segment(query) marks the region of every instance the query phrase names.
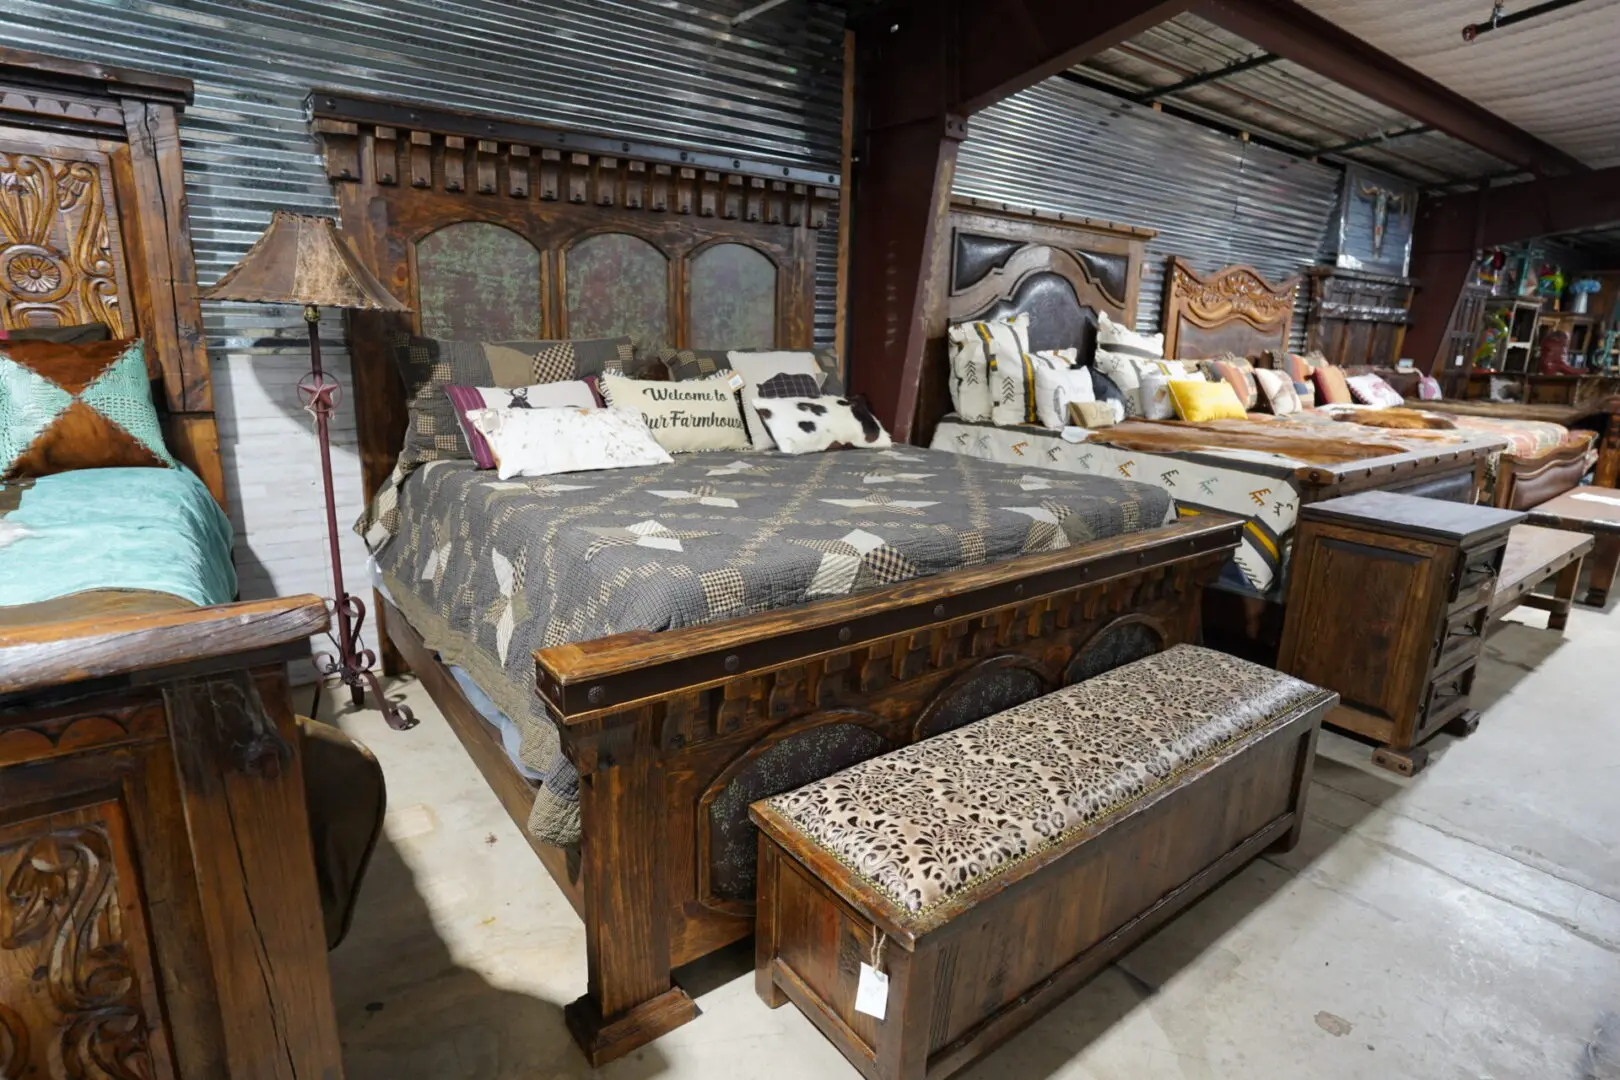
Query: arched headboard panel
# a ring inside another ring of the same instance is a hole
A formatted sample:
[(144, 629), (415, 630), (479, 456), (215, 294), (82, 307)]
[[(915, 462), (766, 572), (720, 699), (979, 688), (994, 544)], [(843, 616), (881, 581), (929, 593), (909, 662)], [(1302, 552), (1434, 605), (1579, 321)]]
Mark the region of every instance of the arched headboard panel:
[[(1017, 210), (981, 199), (956, 200), (951, 216), (950, 271), (947, 317), (950, 324), (1024, 312), (1031, 315), (1031, 344), (1034, 349), (1078, 348), (1082, 363), (1089, 363), (1094, 351), (1097, 314), (1133, 327), (1145, 244), (1156, 234), (1151, 230), (1033, 210)], [(939, 419), (949, 411), (949, 363), (945, 340), (936, 341), (919, 390), (917, 438), (926, 445)]]
[(1207, 275), (1198, 274), (1184, 259), (1171, 256), (1166, 275), (1163, 324), (1166, 356), (1179, 359), (1205, 359), (1229, 353), (1254, 359), (1262, 358), (1267, 351), (1287, 348), (1291, 334), (1295, 300), (1300, 280), (1297, 276), (1274, 285), (1251, 267), (1236, 264)]
[[(392, 471), (403, 437), (406, 406), (387, 343), (400, 330), (431, 333), (449, 326), (458, 337), (508, 341), (510, 326), (537, 327), (539, 339), (630, 335), (644, 355), (660, 348), (770, 347), (807, 349), (813, 345), (816, 240), (838, 195), (838, 176), (752, 162), (675, 147), (631, 142), (482, 115), (430, 110), (405, 103), (317, 91), (309, 103), (344, 228), (364, 262), (414, 311), (409, 316), (351, 313), (349, 333), (363, 474), (369, 496)], [(509, 317), (494, 308), (499, 303), (522, 309)]]

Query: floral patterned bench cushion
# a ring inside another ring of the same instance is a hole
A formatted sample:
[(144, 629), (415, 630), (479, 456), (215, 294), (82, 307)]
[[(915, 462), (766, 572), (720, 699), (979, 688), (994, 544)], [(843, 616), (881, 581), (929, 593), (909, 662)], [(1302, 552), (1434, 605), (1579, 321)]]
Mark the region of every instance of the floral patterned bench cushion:
[(1180, 645), (993, 716), (886, 754), (769, 801), (770, 808), (902, 909), (919, 915), (997, 876), (1028, 856), (1102, 820), (1225, 747), (1323, 695), (1317, 687), (1274, 671), (1203, 647)]

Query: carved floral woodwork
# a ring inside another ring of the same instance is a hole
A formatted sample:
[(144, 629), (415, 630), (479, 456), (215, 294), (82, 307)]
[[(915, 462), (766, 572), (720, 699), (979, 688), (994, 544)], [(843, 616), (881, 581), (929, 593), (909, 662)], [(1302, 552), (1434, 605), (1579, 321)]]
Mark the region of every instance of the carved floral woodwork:
[(1252, 357), (1271, 349), (1286, 348), (1290, 337), (1299, 278), (1291, 278), (1274, 285), (1251, 267), (1240, 265), (1230, 266), (1208, 275), (1201, 275), (1179, 257), (1171, 257), (1167, 276), (1163, 324), (1166, 356), (1181, 358), (1203, 358), (1228, 353)]
[(1228, 268), (1209, 278), (1202, 278), (1178, 260), (1173, 267), (1172, 276), (1175, 287), (1184, 290), (1189, 309), (1205, 319), (1214, 320), (1231, 315), (1241, 315), (1257, 323), (1274, 323), (1293, 314), (1293, 294), (1291, 290), (1282, 294), (1255, 271), (1242, 266)]
[[(38, 828), (0, 833), (0, 995), (0, 1074), (8, 1078), (36, 1075), (54, 1080), (149, 1080), (169, 1073), (148, 1039), (149, 1023), (130, 937), (145, 933), (137, 913), (122, 902), (113, 845), (106, 819), (52, 826), (50, 817), (25, 822)], [(74, 816), (90, 818), (89, 809)]]
[(123, 336), (127, 329), (116, 216), (108, 155), (88, 150), (74, 157), (0, 153), (0, 325), (10, 328), (38, 325), (103, 322), (112, 328), (115, 336)]

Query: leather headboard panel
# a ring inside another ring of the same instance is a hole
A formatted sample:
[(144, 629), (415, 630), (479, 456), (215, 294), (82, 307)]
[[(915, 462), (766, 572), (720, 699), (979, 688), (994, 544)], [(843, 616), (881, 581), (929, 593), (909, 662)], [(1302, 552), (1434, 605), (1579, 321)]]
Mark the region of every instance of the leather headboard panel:
[(1031, 316), (1030, 343), (1033, 351), (1076, 347), (1082, 362), (1088, 362), (1093, 354), (1096, 335), (1097, 311), (1081, 302), (1069, 280), (1057, 273), (1037, 272), (1024, 277), (1010, 296), (996, 301), (976, 317), (981, 319), (1026, 313)]

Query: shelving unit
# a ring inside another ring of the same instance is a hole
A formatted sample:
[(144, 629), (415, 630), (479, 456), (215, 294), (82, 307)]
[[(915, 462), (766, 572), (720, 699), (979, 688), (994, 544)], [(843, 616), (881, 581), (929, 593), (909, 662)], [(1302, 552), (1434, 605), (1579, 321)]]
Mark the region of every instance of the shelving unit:
[(1489, 301), (1486, 306), (1487, 316), (1499, 311), (1505, 313), (1509, 328), (1508, 342), (1499, 347), (1492, 366), (1500, 372), (1523, 373), (1532, 369), (1539, 320), (1543, 311), (1540, 300), (1502, 298)]

